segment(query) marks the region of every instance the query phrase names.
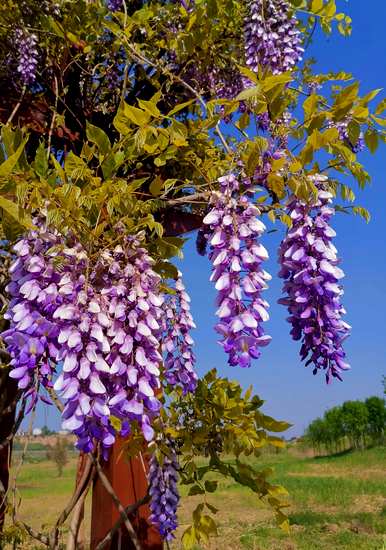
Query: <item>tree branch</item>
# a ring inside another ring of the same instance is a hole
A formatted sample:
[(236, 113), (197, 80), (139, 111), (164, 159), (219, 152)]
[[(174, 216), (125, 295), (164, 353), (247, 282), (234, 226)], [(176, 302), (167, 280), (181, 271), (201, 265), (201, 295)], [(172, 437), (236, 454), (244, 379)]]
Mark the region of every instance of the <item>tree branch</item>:
[(119, 529), (127, 516), (137, 511), (138, 508), (150, 501), (150, 496), (146, 495), (145, 497), (133, 504), (126, 507), (115, 524), (102, 541), (100, 541), (95, 550), (103, 550), (106, 545), (111, 542), (115, 534)]
[(84, 513), (84, 504), (90, 487), (89, 483), (78, 501), (74, 509), (73, 517), (72, 517), (70, 525), (67, 543), (66, 550), (76, 550), (78, 547), (78, 540), (79, 532), (83, 517)]
[(94, 456), (92, 459), (96, 468), (99, 477), (104, 487), (108, 493), (111, 497), (118, 510), (123, 518), (123, 522), (130, 536), (134, 546), (136, 550), (142, 550), (142, 546), (130, 520), (125, 509), (120, 501), (108, 479), (104, 473), (98, 460)]
[(89, 457), (86, 463), (84, 471), (78, 485), (75, 490), (71, 499), (64, 510), (61, 513), (53, 529), (50, 534), (49, 538), (50, 544), (50, 548), (57, 548), (58, 538), (58, 534), (60, 526), (64, 523), (69, 516), (81, 497), (84, 492), (88, 489), (89, 484), (93, 476), (93, 463), (92, 465), (93, 458)]

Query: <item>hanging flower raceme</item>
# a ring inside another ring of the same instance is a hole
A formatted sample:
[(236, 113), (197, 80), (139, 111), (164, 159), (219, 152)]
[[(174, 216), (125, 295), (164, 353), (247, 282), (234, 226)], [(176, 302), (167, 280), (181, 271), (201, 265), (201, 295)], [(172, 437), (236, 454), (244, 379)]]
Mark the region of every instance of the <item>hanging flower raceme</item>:
[[(137, 239), (129, 238), (124, 246), (118, 246), (112, 251), (104, 252), (90, 275), (90, 283), (78, 301), (78, 309), (75, 315), (59, 334), (59, 342), (62, 346), (59, 359), (64, 361), (62, 374), (54, 386), (66, 396), (70, 390), (71, 397), (66, 405), (64, 426), (78, 435), (80, 448), (91, 450), (94, 437), (102, 441), (105, 447), (111, 446), (115, 439), (115, 429), (109, 419), (113, 417), (121, 421), (121, 435), (129, 434), (131, 422), (136, 421), (141, 428), (145, 439), (151, 440), (153, 436), (151, 421), (159, 412), (160, 404), (155, 395), (160, 387), (158, 366), (162, 360), (159, 350), (163, 299), (159, 292), (160, 277), (152, 270), (152, 261)], [(74, 319), (80, 320), (79, 331), (74, 324)], [(79, 345), (74, 346), (73, 337)]]
[(175, 293), (166, 298), (164, 306), (165, 314), (164, 327), (165, 333), (162, 343), (162, 347), (165, 359), (164, 361), (166, 381), (173, 387), (178, 386), (182, 388), (184, 394), (195, 391), (197, 384), (197, 375), (194, 370), (195, 358), (192, 348), (194, 342), (190, 334), (190, 332), (195, 326), (190, 310), (190, 298), (185, 289), (182, 279), (182, 274), (178, 271), (178, 278), (175, 284)]
[(248, 14), (245, 24), (245, 42), (246, 62), (251, 70), (258, 72), (259, 66), (267, 68), (275, 75), (293, 69), (300, 61), (304, 50), (301, 45), (301, 37), (296, 18), (290, 14), (290, 7), (287, 0), (248, 0)]
[(18, 257), (10, 270), (11, 281), (7, 288), (11, 298), (5, 318), (10, 320), (10, 328), (2, 335), (12, 359), (11, 377), (16, 378), (25, 398), (29, 396), (36, 402), (38, 385), (51, 387), (53, 372), (62, 370), (54, 386), (65, 403), (62, 426), (78, 436), (78, 448), (87, 452), (93, 449), (98, 440), (106, 452), (115, 441), (117, 422), (110, 422), (115, 418), (120, 426), (121, 436), (129, 433), (132, 421), (136, 421), (148, 441), (154, 436), (151, 421), (158, 413), (161, 405), (155, 395), (160, 387), (158, 367), (162, 359), (159, 349), (163, 299), (159, 289), (160, 278), (152, 269), (153, 262), (137, 238), (129, 237), (124, 244), (102, 254), (92, 270), (87, 255), (80, 243), (66, 241), (58, 234), (47, 230), (39, 220), (34, 221), (41, 228), (31, 232), (17, 243), (14, 250)]
[(59, 329), (52, 321), (53, 312), (64, 300), (63, 295), (59, 294), (57, 284), (60, 278), (53, 268), (53, 262), (57, 255), (53, 252), (51, 256), (51, 264), (47, 261), (46, 254), (50, 249), (54, 250), (62, 245), (62, 240), (58, 234), (42, 230), (32, 231), (14, 246), (13, 250), (17, 258), (10, 267), (10, 276), (11, 280), (6, 289), (10, 297), (8, 308), (3, 317), (10, 322), (10, 328), (1, 334), (11, 358), (10, 364), (12, 368), (10, 376), (18, 381), (18, 387), (23, 390), (25, 398), (31, 398), (31, 407), (37, 402), (37, 390), (39, 385), (50, 386), (50, 380), (55, 366), (52, 362), (58, 351), (56, 346)]
[(15, 32), (15, 45), (18, 50), (18, 63), (17, 70), (24, 85), (29, 85), (35, 81), (38, 61), (38, 53), (37, 46), (38, 40), (36, 34), (31, 34), (19, 28)]
[(262, 323), (270, 318), (267, 312), (269, 305), (261, 296), (263, 290), (267, 289), (267, 282), (272, 277), (260, 266), (268, 257), (267, 251), (259, 240), (266, 227), (258, 218), (260, 213), (257, 207), (252, 204), (247, 197), (240, 194), (240, 185), (238, 180), (232, 173), (219, 179), (220, 191), (213, 193), (211, 201), (212, 208), (203, 220), (210, 245), (209, 257), (213, 264), (213, 272), (211, 278), (218, 292), (218, 309), (216, 314), (219, 318), (216, 328), (223, 338), (221, 344), (229, 355), (229, 364), (235, 366), (250, 367), (251, 360), (261, 357), (260, 347), (267, 345), (270, 341), (270, 336), (264, 334)]
[(173, 534), (178, 525), (177, 518), (177, 509), (180, 497), (178, 490), (178, 471), (179, 467), (176, 454), (170, 443), (169, 445), (168, 454), (163, 457), (162, 463), (158, 460), (156, 456), (152, 455), (150, 462), (149, 473), (149, 492), (151, 499), (150, 506), (151, 514), (150, 518), (153, 524), (158, 527), (160, 534), (164, 540), (170, 541), (174, 538)]
[(285, 297), (278, 301), (287, 307), (290, 314), (288, 320), (292, 326), (291, 334), (294, 339), (302, 341), (300, 355), (302, 360), (307, 360), (306, 365), (313, 365), (315, 374), (321, 369), (325, 370), (327, 382), (331, 381), (333, 377), (341, 379), (341, 372), (348, 369), (349, 365), (345, 361), (345, 353), (342, 346), (344, 339), (349, 335), (350, 327), (341, 317), (345, 312), (340, 299), (344, 292), (338, 282), (345, 275), (338, 265), (337, 251), (331, 240), (337, 234), (328, 224), (335, 210), (331, 207), (332, 195), (326, 189), (327, 177), (319, 175), (312, 177), (318, 191), (317, 197), (310, 205), (294, 197), (290, 202), (288, 211), (293, 223), (279, 249), (279, 259), (281, 267), (280, 275), (285, 281), (283, 288)]

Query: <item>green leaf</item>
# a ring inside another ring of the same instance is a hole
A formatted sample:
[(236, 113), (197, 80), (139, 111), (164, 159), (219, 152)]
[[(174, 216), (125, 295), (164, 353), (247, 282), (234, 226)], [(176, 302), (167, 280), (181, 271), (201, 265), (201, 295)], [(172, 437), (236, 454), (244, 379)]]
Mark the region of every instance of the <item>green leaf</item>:
[(217, 536), (217, 527), (216, 523), (212, 517), (208, 515), (202, 515), (200, 519), (200, 533), (203, 532), (208, 537), (211, 535)]
[(258, 98), (263, 98), (261, 84), (248, 88), (237, 95), (236, 100), (236, 101), (240, 101), (249, 99)]
[(214, 506), (207, 502), (206, 501), (205, 505), (212, 513), (216, 514), (219, 510)]
[(110, 140), (107, 135), (102, 129), (98, 127), (93, 125), (87, 121), (86, 127), (86, 131), (87, 139), (92, 142), (96, 144), (101, 154), (105, 156), (110, 152), (111, 148)]
[(291, 72), (286, 72), (284, 73), (270, 76), (264, 79), (262, 82), (263, 91), (266, 93), (276, 88), (280, 90), (283, 89), (284, 85), (292, 81), (293, 80), (293, 76)]
[(0, 208), (7, 212), (9, 215), (19, 223), (29, 228), (33, 227), (32, 222), (28, 216), (26, 216), (25, 212), (21, 209), (13, 202), (3, 197), (0, 197)]
[(124, 102), (123, 113), (131, 122), (140, 127), (146, 126), (150, 121), (151, 117), (147, 112), (137, 108), (133, 106), (131, 106)]
[(381, 89), (377, 89), (373, 90), (364, 96), (361, 101), (362, 102), (366, 104), (373, 100), (383, 89), (379, 88)]
[(152, 180), (152, 181), (149, 187), (149, 189), (150, 193), (154, 196), (159, 196), (162, 194), (164, 187), (164, 183), (165, 183), (162, 177), (158, 175)]
[(50, 156), (52, 162), (53, 162), (55, 170), (61, 182), (62, 183), (66, 183), (66, 175), (64, 170), (60, 163), (59, 163), (56, 158), (52, 153)]
[(32, 166), (37, 174), (43, 178), (47, 177), (48, 169), (48, 165), (47, 152), (45, 146), (44, 141), (41, 141), (37, 149), (34, 162)]
[(170, 117), (175, 114), (179, 112), (189, 106), (195, 102), (195, 100), (193, 99), (177, 105), (170, 111), (169, 112), (167, 116)]
[(191, 526), (184, 533), (181, 540), (182, 546), (184, 550), (191, 550), (195, 545), (198, 541), (196, 534), (196, 530), (195, 527)]
[(386, 119), (381, 117), (377, 117), (373, 115), (372, 114), (372, 119), (379, 125), (383, 127), (386, 127)]
[(14, 218), (8, 215), (4, 209), (1, 222), (4, 233), (5, 238), (11, 242), (13, 242), (21, 235), (25, 232), (25, 228)]
[(76, 155), (71, 151), (68, 155), (65, 160), (64, 166), (65, 174), (74, 180), (82, 179), (88, 172), (89, 174), (89, 169), (86, 163), (81, 158)]
[(215, 492), (216, 491), (218, 486), (218, 482), (216, 481), (212, 481), (206, 480), (204, 486), (205, 484), (205, 491), (211, 493)]
[(198, 485), (193, 485), (190, 489), (188, 493), (188, 496), (192, 496), (200, 494), (205, 494), (205, 490), (201, 487)]
[(147, 112), (155, 118), (159, 118), (161, 116), (161, 112), (160, 111), (157, 107), (154, 101), (147, 101), (140, 99), (138, 99), (138, 103), (141, 109)]
[(358, 97), (359, 89), (359, 82), (356, 81), (342, 90), (335, 99), (333, 111), (334, 113), (334, 119), (338, 121), (342, 119), (349, 113), (353, 106), (355, 101)]
[(122, 422), (119, 418), (114, 416), (110, 416), (109, 420), (111, 425), (116, 431), (118, 434), (122, 429)]
[(358, 206), (356, 206), (352, 208), (353, 213), (362, 217), (366, 222), (367, 223), (369, 223), (371, 218), (369, 211), (366, 208)]
[(318, 105), (318, 98), (316, 94), (312, 94), (303, 102), (303, 107), (305, 115), (305, 119), (307, 120), (311, 119), (312, 115), (316, 112)]
[(169, 262), (160, 260), (155, 264), (154, 269), (162, 278), (167, 279), (174, 279), (176, 280), (178, 276), (178, 271), (177, 269), (174, 265)]
[(359, 124), (355, 121), (351, 121), (348, 126), (348, 134), (351, 144), (356, 145), (360, 136), (361, 130), (361, 128)]
[(29, 138), (25, 138), (19, 146), (16, 151), (16, 152), (9, 156), (0, 166), (0, 177), (6, 177), (10, 175), (17, 164), (24, 150), (25, 145), (28, 139)]
[(383, 113), (386, 109), (386, 98), (384, 98), (378, 105), (375, 111), (375, 114), (378, 115)]
[(257, 73), (256, 73), (250, 69), (239, 65), (238, 67), (241, 73), (242, 74), (248, 78), (248, 79), (256, 84), (258, 84), (258, 77)]
[(368, 129), (365, 133), (365, 142), (371, 153), (375, 153), (378, 147), (379, 143), (379, 138), (378, 133), (370, 129)]

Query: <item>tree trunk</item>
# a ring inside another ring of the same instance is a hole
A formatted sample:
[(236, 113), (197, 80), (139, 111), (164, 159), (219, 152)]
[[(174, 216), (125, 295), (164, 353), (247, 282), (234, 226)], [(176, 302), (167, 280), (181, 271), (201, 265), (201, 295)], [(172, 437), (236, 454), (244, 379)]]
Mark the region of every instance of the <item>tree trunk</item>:
[[(112, 448), (108, 461), (103, 464), (103, 471), (124, 507), (134, 504), (141, 499), (146, 496), (148, 488), (147, 473), (148, 466), (146, 457), (138, 456), (128, 460), (126, 450), (128, 441), (119, 438)], [(98, 477), (96, 476), (93, 488), (90, 550), (95, 550), (98, 544), (115, 525), (120, 515), (114, 503)], [(143, 550), (163, 550), (162, 541), (157, 529), (149, 521), (150, 511), (148, 505), (142, 505), (136, 513), (129, 516), (141, 544)], [(123, 523), (121, 527), (115, 534), (112, 541), (105, 546), (105, 550), (133, 550), (134, 547)]]
[(15, 412), (16, 406), (15, 401), (17, 393), (17, 386), (14, 380), (9, 377), (9, 370), (4, 368), (0, 372), (0, 462), (0, 532), (2, 531), (5, 519), (6, 505), (6, 500), (4, 498), (9, 486), (9, 469), (11, 461), (12, 443), (12, 439), (8, 442), (4, 443), (13, 431), (15, 422)]

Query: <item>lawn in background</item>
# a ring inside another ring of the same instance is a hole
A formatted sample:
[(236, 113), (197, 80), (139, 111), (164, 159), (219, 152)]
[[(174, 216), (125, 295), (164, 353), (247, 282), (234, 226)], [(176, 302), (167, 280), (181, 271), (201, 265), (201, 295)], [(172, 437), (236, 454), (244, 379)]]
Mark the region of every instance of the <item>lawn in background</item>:
[[(346, 453), (339, 456), (316, 458), (306, 456), (296, 446), (277, 454), (265, 454), (259, 459), (252, 459), (259, 468), (272, 466), (275, 470), (273, 480), (286, 488), (290, 494), (288, 512), (292, 527), (289, 536), (276, 527), (271, 513), (246, 489), (240, 488), (230, 480), (221, 480), (218, 492), (208, 496), (208, 502), (218, 508), (219, 536), (206, 545), (195, 549), (232, 550), (386, 550), (386, 451), (385, 447)], [(47, 461), (42, 450), (29, 452), (27, 459), (18, 476), (18, 494), (21, 498), (20, 517), (36, 529), (40, 529), (46, 525), (52, 525), (71, 495), (74, 485), (76, 466), (76, 456), (72, 457), (59, 479), (54, 462)], [(188, 525), (191, 512), (200, 501), (200, 496), (190, 497), (183, 496), (180, 517), (179, 537)], [(86, 513), (86, 531), (89, 527), (89, 504)], [(181, 546), (177, 542), (171, 546), (173, 550), (178, 550)], [(18, 452), (14, 458), (14, 467), (18, 466)], [(26, 545), (22, 548), (39, 548), (39, 545)]]

